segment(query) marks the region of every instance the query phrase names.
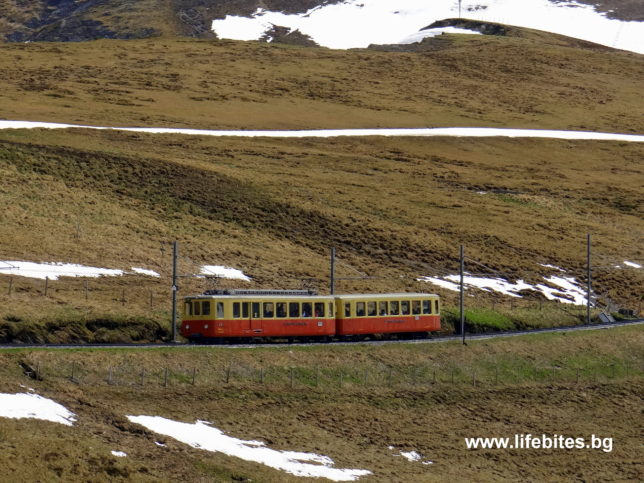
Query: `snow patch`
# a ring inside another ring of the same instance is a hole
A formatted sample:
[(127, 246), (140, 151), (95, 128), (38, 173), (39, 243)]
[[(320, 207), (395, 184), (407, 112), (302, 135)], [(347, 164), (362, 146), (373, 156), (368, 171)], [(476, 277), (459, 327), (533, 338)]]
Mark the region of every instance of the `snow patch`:
[(234, 268), (223, 266), (210, 265), (206, 265), (201, 267), (200, 274), (207, 276), (214, 276), (229, 279), (234, 279), (246, 281), (251, 281), (251, 279), (247, 276), (240, 270)]
[(433, 277), (422, 277), (416, 280), (421, 281), (427, 282), (453, 291), (459, 291), (459, 285), (439, 278)]
[[(425, 465), (430, 465), (434, 463), (428, 460), (422, 461), (423, 457), (421, 454), (415, 451), (401, 451), (395, 456), (401, 456), (409, 461), (414, 462), (420, 462)], [(394, 446), (388, 446), (388, 450), (395, 450)]]
[(627, 261), (622, 262), (627, 266), (633, 268), (641, 268), (643, 267), (639, 264), (633, 262)]
[(549, 264), (538, 264), (543, 267), (550, 268), (557, 270), (561, 272), (562, 272), (566, 271), (560, 267)]
[(644, 142), (644, 135), (579, 131), (470, 127), (420, 128), (366, 129), (290, 130), (208, 130), (175, 128), (121, 127), (107, 127), (21, 121), (0, 120), (0, 129), (26, 129), (37, 128), (56, 129), (77, 128), (103, 130), (112, 130), (158, 134), (176, 134), (223, 137), (262, 137), (285, 138), (326, 138), (352, 136), (382, 136), (405, 137), (481, 137), (539, 138), (546, 139), (618, 141), (627, 142)]
[(397, 42), (397, 44), (410, 44), (420, 42), (425, 38), (429, 38), (444, 34), (444, 33), (451, 34), (461, 34), (482, 35), (481, 32), (468, 29), (464, 29), (455, 27), (440, 27), (442, 28), (437, 28), (422, 30), (413, 34), (412, 34)]
[[(348, 0), (341, 3), (317, 6), (302, 14), (286, 14), (258, 8), (251, 17), (228, 16), (223, 19), (213, 20), (211, 29), (221, 38), (244, 40), (258, 40), (275, 25), (298, 30), (322, 46), (339, 49), (364, 48), (371, 44), (394, 44), (418, 34), (420, 30), (438, 20), (458, 17), (458, 2), (451, 0), (398, 0), (394, 3), (388, 0)], [(575, 2), (557, 3), (547, 0), (477, 0), (463, 2), (462, 16), (474, 20), (500, 23), (552, 32), (638, 53), (644, 53), (644, 22), (631, 22), (608, 18), (605, 14), (597, 12), (594, 7)]]
[(136, 273), (145, 275), (159, 278), (160, 274), (152, 270), (136, 267), (132, 267), (132, 270)]
[(118, 457), (126, 457), (127, 455), (125, 452), (112, 450), (111, 453), (113, 456)]
[(45, 398), (36, 394), (30, 393), (6, 394), (0, 393), (0, 417), (15, 419), (29, 418), (50, 421), (70, 426), (72, 426), (75, 420), (75, 414), (71, 412), (61, 405), (50, 399)]
[[(573, 277), (550, 276), (543, 279), (557, 288), (542, 284), (532, 285), (520, 280), (514, 283), (501, 278), (473, 277), (469, 275), (464, 275), (464, 290), (474, 287), (482, 290), (498, 292), (511, 297), (522, 297), (518, 292), (524, 290), (531, 290), (541, 292), (549, 300), (556, 300), (562, 303), (581, 305), (586, 305), (586, 291), (581, 288)], [(416, 280), (430, 283), (454, 291), (460, 291), (460, 274), (446, 276), (442, 278), (432, 277), (421, 277)]]
[(400, 455), (407, 459), (409, 461), (418, 461), (422, 458), (420, 454), (415, 451), (411, 451), (407, 452), (402, 451), (401, 450)]
[(112, 276), (120, 276), (124, 274), (123, 270), (91, 267), (74, 264), (56, 262), (46, 263), (40, 263), (20, 261), (0, 261), (0, 274), (13, 275), (41, 279), (49, 278), (51, 280), (58, 280), (58, 278), (63, 276), (72, 277), (89, 277)]
[[(482, 277), (464, 276), (464, 284), (476, 287), (480, 289), (496, 291), (512, 297), (522, 297), (515, 292), (526, 289), (532, 289), (533, 287), (522, 280), (520, 280), (515, 283), (508, 282), (508, 281), (501, 278), (490, 278)], [(460, 283), (460, 275), (450, 275), (444, 278), (455, 283)]]
[(196, 448), (214, 452), (219, 452), (246, 460), (256, 462), (300, 477), (321, 477), (336, 481), (353, 481), (364, 475), (372, 474), (369, 470), (353, 469), (338, 469), (332, 467), (333, 461), (328, 457), (311, 453), (288, 451), (279, 451), (268, 448), (261, 441), (247, 441), (228, 436), (215, 427), (209, 426), (207, 422), (199, 421), (193, 424), (179, 422), (161, 417), (149, 416), (126, 416), (130, 421), (141, 425), (152, 431), (171, 437)]

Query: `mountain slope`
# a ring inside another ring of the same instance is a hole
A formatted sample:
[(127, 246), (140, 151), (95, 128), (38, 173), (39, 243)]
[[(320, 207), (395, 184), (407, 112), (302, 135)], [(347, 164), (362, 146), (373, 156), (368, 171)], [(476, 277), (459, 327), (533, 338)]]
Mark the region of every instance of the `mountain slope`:
[[(458, 16), (459, 12), (456, 1), (440, 0), (429, 4), (421, 0), (404, 0), (393, 7), (381, 2), (346, 0), (145, 0), (134, 2), (123, 0), (36, 0), (32, 2), (21, 2), (17, 0), (0, 0), (0, 36), (12, 41), (40, 40), (57, 41), (76, 41), (100, 38), (138, 38), (162, 35), (178, 35), (196, 37), (212, 37), (214, 29), (220, 37), (242, 39), (282, 39), (290, 32), (300, 31), (304, 38), (311, 38), (321, 45), (338, 48), (367, 46), (372, 43), (394, 43), (417, 32), (422, 27), (438, 20)], [(642, 46), (644, 7), (638, 0), (586, 0), (574, 3), (551, 0), (527, 0), (519, 4), (497, 0), (481, 0), (473, 3), (464, 2), (461, 16), (480, 21), (503, 23), (555, 32), (618, 48), (636, 50)], [(278, 36), (271, 32), (277, 27)]]
[(124, 44), (109, 42), (54, 44), (0, 44), (0, 79), (5, 87), (0, 95), (0, 118), (66, 122), (77, 124), (188, 127), (201, 128), (278, 129), (460, 126), (521, 127), (644, 133), (644, 113), (640, 98), (640, 81), (644, 74), (644, 62), (635, 54), (561, 47), (525, 38), (485, 36), (469, 36), (449, 42), (439, 51), (416, 54), (391, 54), (384, 52), (349, 52), (230, 42), (143, 40)]

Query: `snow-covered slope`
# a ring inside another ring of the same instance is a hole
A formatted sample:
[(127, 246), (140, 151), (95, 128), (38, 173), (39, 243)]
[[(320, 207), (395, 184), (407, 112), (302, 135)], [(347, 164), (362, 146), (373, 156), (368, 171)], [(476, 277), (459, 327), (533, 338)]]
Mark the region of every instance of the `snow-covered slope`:
[[(339, 49), (366, 47), (371, 44), (392, 44), (419, 41), (422, 37), (418, 32), (435, 21), (459, 16), (459, 0), (348, 0), (337, 4), (318, 6), (303, 14), (289, 14), (258, 9), (251, 18), (230, 15), (213, 21), (212, 29), (221, 38), (244, 40), (259, 40), (276, 25), (300, 31), (322, 46)], [(461, 0), (461, 17), (543, 30), (589, 41), (620, 49), (644, 53), (644, 22), (628, 22), (608, 18), (590, 6), (571, 1), (553, 0)]]

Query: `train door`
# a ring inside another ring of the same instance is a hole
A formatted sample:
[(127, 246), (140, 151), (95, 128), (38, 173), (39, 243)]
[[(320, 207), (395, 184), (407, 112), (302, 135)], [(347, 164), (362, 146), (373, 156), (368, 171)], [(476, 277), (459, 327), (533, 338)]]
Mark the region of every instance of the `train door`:
[(262, 327), (261, 318), (261, 304), (258, 302), (252, 302), (251, 307), (250, 322), (252, 331), (261, 331)]

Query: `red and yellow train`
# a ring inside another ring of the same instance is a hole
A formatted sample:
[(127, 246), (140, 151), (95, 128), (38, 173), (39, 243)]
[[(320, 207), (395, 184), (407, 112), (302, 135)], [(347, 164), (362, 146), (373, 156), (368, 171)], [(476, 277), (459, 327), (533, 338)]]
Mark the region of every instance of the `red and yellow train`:
[(360, 339), (375, 335), (426, 336), (440, 329), (440, 299), (436, 294), (416, 293), (360, 294), (320, 296), (308, 291), (228, 290), (212, 290), (201, 295), (185, 297), (183, 318), (180, 331), (182, 336), (194, 342), (217, 342), (259, 339), (302, 339), (330, 341), (334, 339), (345, 340)]

